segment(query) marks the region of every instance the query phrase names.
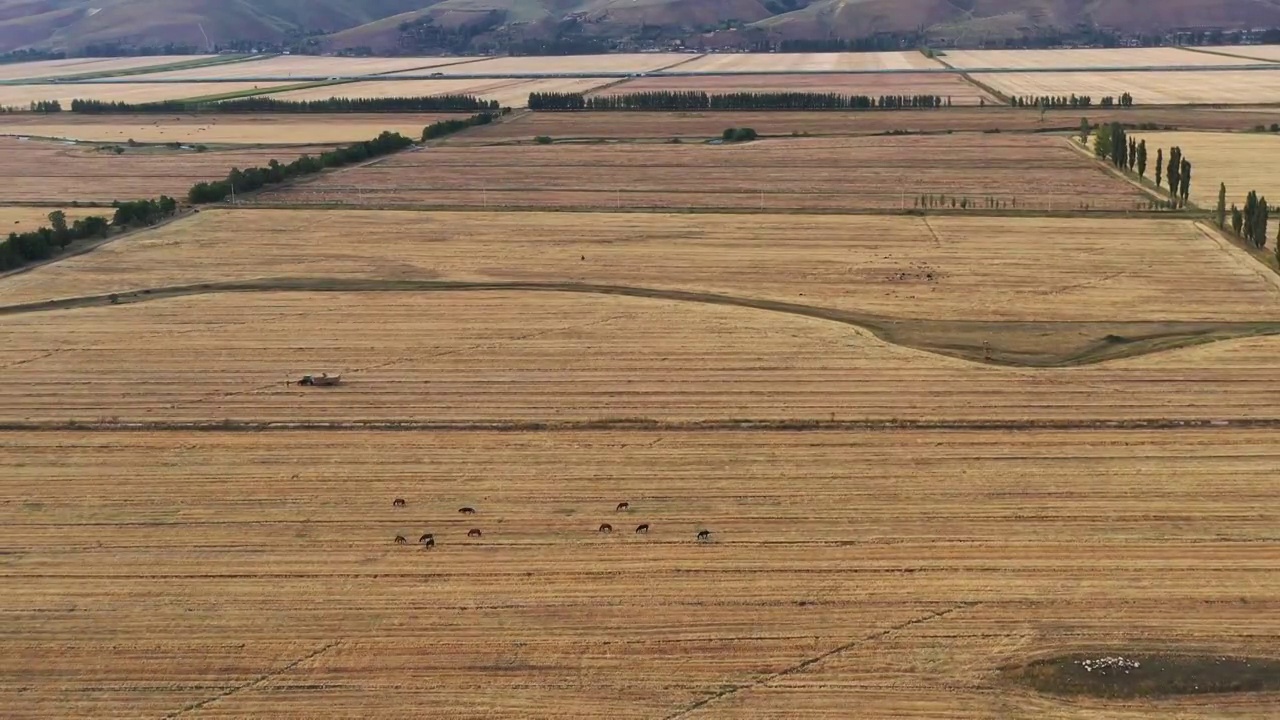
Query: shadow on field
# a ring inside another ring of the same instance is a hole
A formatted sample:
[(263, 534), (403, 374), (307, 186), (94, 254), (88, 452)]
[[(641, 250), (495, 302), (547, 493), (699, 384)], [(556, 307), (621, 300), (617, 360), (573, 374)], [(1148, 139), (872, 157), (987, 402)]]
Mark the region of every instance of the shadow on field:
[(1280, 691), (1280, 660), (1210, 655), (1101, 652), (1090, 654), (1073, 654), (1049, 658), (1002, 669), (1002, 674), (1008, 679), (1042, 693), (1066, 696), (1085, 696), (1107, 699), (1155, 698), (1190, 695)]
[(0, 316), (125, 304), (185, 296), (237, 292), (400, 292), (404, 293), (488, 291), (581, 293), (623, 296), (740, 307), (820, 319), (863, 328), (885, 342), (971, 361), (1004, 366), (1047, 368), (1077, 366), (1223, 340), (1280, 334), (1280, 322), (1221, 322), (1143, 321), (1091, 322), (954, 321), (906, 319), (764, 299), (701, 292), (598, 284), (555, 282), (478, 282), (328, 278), (268, 278), (264, 279), (171, 286), (30, 303), (0, 307)]

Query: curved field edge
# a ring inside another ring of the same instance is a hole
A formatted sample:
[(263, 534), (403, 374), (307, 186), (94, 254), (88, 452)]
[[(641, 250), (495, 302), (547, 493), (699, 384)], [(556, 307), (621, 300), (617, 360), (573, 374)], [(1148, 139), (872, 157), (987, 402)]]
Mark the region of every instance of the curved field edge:
[(2, 306), (0, 316), (36, 313), (125, 304), (180, 297), (238, 292), (433, 292), (512, 291), (600, 294), (739, 307), (825, 320), (861, 328), (884, 342), (968, 361), (1008, 367), (1056, 368), (1086, 365), (1209, 343), (1251, 337), (1280, 335), (1280, 322), (1108, 321), (968, 321), (903, 319), (866, 313), (764, 299), (703, 292), (601, 284), (558, 282), (484, 282), (323, 278), (267, 278), (248, 281), (231, 281), (167, 286)]

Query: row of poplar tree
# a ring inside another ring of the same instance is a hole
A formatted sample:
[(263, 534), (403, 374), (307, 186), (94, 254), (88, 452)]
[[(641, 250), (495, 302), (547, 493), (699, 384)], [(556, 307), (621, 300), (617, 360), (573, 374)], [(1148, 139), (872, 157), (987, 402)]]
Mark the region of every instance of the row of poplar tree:
[[(1233, 232), (1254, 248), (1261, 249), (1265, 248), (1268, 234), (1269, 212), (1269, 204), (1265, 197), (1251, 190), (1246, 197), (1243, 209), (1233, 203), (1230, 208), (1231, 224)], [(1226, 220), (1228, 213), (1226, 202), (1227, 187), (1223, 182), (1220, 186), (1216, 213), (1219, 229), (1225, 229)], [(1280, 263), (1280, 229), (1278, 229), (1275, 247), (1276, 261)]]
[[(1114, 122), (1093, 128), (1086, 119), (1082, 119), (1080, 131), (1081, 142), (1087, 145), (1090, 134), (1094, 133), (1094, 152), (1099, 159), (1110, 162), (1123, 171), (1134, 172), (1144, 180), (1148, 163), (1148, 153), (1145, 140), (1131, 139), (1121, 124)], [(1167, 179), (1171, 207), (1185, 206), (1188, 200), (1192, 173), (1192, 164), (1183, 156), (1181, 147), (1170, 147), (1168, 163), (1164, 163), (1164, 149), (1158, 149), (1155, 164), (1155, 184), (1159, 189)]]

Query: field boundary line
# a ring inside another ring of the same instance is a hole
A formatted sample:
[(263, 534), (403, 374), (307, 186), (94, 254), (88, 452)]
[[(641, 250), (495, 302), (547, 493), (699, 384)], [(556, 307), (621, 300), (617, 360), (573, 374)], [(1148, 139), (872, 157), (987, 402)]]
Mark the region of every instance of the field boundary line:
[[(1169, 198), (1162, 195), (1159, 190), (1148, 186), (1128, 173), (1119, 169), (1108, 163), (1098, 159), (1087, 147), (1068, 137), (1062, 139), (1073, 151), (1085, 157), (1097, 168), (1139, 190), (1145, 196), (1160, 203), (1167, 203)], [(1183, 209), (1189, 212), (1194, 212), (1195, 208), (1193, 204), (1188, 203)], [(1159, 214), (1167, 211), (1150, 211)]]
[(1222, 251), (1234, 260), (1243, 268), (1253, 270), (1265, 283), (1269, 285), (1277, 299), (1280, 299), (1280, 276), (1264, 259), (1270, 253), (1256, 253), (1245, 247), (1222, 231), (1205, 222), (1197, 222), (1192, 224), (1202, 236), (1219, 246)]
[[(1185, 51), (1209, 55), (1225, 57), (1238, 60), (1247, 60), (1255, 62), (1263, 62), (1276, 63), (1280, 61), (1273, 60), (1265, 58), (1239, 54), (1218, 50), (1211, 50), (1199, 47), (1177, 46), (1177, 48)], [(1232, 47), (1250, 47), (1248, 46), (1229, 46)]]
[(191, 712), (199, 710), (211, 704), (243, 691), (255, 688), (272, 679), (296, 668), (304, 662), (317, 658), (342, 643), (334, 640), (276, 670), (267, 672), (248, 682), (235, 686), (204, 700), (195, 702), (164, 716), (164, 720), (173, 720)]
[(662, 720), (679, 720), (709, 705), (744, 691), (769, 686), (773, 683), (848, 651), (862, 644), (876, 641), (915, 625), (943, 618), (960, 611), (977, 607), (981, 603), (973, 602), (963, 602), (954, 606), (910, 619), (869, 635), (860, 637), (771, 674), (746, 683), (731, 686), (691, 705), (675, 713), (665, 716)]

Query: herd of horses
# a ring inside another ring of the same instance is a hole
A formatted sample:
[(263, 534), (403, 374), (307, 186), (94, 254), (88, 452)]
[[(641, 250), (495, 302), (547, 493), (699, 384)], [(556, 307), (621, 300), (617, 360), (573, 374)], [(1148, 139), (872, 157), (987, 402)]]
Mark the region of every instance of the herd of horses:
[[(433, 534), (427, 533), (419, 537), (419, 542), (425, 548), (435, 548), (435, 539)], [(697, 541), (704, 542), (709, 541), (711, 536), (711, 530), (700, 530), (696, 536)], [(596, 531), (601, 534), (611, 534), (614, 529), (611, 523), (602, 523)], [(635, 534), (647, 534), (650, 529), (650, 523), (640, 523), (634, 530)], [(467, 538), (481, 538), (483, 534), (480, 528), (471, 528), (467, 534)], [(465, 506), (458, 509), (459, 514), (466, 515), (474, 515), (478, 512), (474, 508)], [(617, 504), (616, 512), (627, 512), (631, 509), (629, 503), (624, 501)], [(403, 498), (395, 498), (392, 504), (394, 508), (404, 508), (408, 505)], [(394, 545), (405, 545), (408, 541), (404, 536), (398, 535), (394, 537)]]

